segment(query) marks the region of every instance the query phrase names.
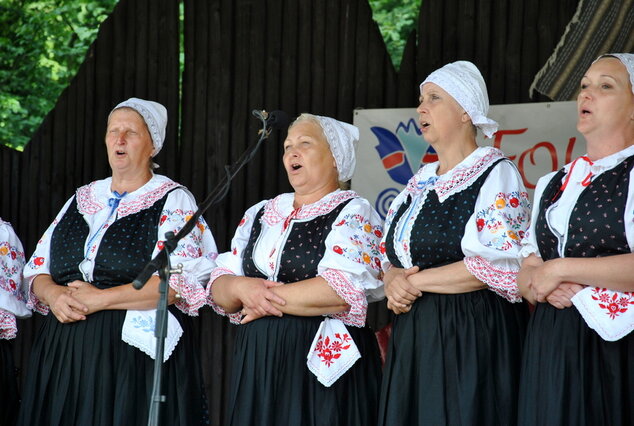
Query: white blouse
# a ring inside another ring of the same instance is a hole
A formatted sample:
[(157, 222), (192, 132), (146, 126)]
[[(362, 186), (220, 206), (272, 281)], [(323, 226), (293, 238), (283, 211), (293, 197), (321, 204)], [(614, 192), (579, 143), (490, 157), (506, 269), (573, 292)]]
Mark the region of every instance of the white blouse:
[(31, 312), (26, 305), (26, 297), (21, 285), (23, 268), (25, 263), (25, 257), (23, 247), (21, 243), (10, 224), (0, 219), (0, 339), (11, 339), (16, 337), (17, 331), (16, 317), (23, 318), (31, 316)]
[[(111, 189), (111, 178), (93, 182), (78, 189), (75, 195), (67, 201), (38, 243), (35, 251), (29, 260), (24, 270), (24, 277), (30, 288), (35, 277), (41, 274), (50, 274), (50, 251), (51, 237), (57, 225), (66, 212), (73, 199), (77, 197), (77, 207), (88, 225), (89, 229), (84, 248), (87, 259), (93, 260), (96, 256), (106, 229), (117, 220), (150, 207), (172, 190), (168, 195), (162, 211), (157, 233), (157, 242), (153, 251), (152, 258), (163, 248), (166, 231), (171, 231), (175, 233), (183, 227), (188, 218), (194, 214), (197, 208), (194, 198), (184, 187), (164, 176), (154, 175), (144, 186), (124, 196), (112, 215), (109, 200), (115, 197)], [(171, 253), (170, 260), (172, 265), (183, 264), (183, 274), (171, 274), (169, 285), (181, 296), (175, 304), (185, 314), (195, 315), (206, 302), (205, 286), (210, 271), (215, 265), (214, 260), (217, 255), (216, 243), (202, 216), (197, 225), (187, 236), (180, 240), (175, 250)], [(43, 314), (47, 314), (49, 309), (39, 301), (33, 292), (29, 291), (29, 307)], [(89, 266), (86, 272), (91, 282), (94, 262), (87, 262)]]
[[(598, 287), (587, 287), (574, 296), (572, 301), (588, 325), (595, 330), (604, 339), (610, 341), (617, 340), (634, 330), (634, 292), (620, 292)], [(546, 221), (558, 241), (558, 253), (561, 258), (565, 257), (564, 251), (568, 237), (568, 225), (572, 211), (587, 182), (596, 176), (619, 165), (625, 159), (634, 155), (634, 145), (621, 151), (593, 162), (588, 161), (585, 155), (564, 166), (566, 173), (562, 178), (562, 183), (568, 179), (565, 189), (558, 200), (550, 206), (546, 212)], [(624, 224), (627, 243), (631, 249), (634, 245), (634, 168), (630, 173), (626, 207), (624, 213)], [(521, 255), (526, 258), (531, 254), (541, 257), (537, 243), (534, 228), (540, 210), (539, 205), (532, 212), (531, 226), (523, 241)], [(541, 177), (537, 184), (534, 198), (538, 204), (546, 187), (557, 171)]]
[[(467, 222), (461, 241), (461, 249), (465, 255), (464, 263), (470, 273), (486, 284), (490, 290), (512, 302), (522, 301), (517, 284), (517, 276), (520, 266), (519, 258), (520, 242), (528, 227), (530, 214), (530, 201), (518, 171), (510, 161), (503, 161), (494, 166), (481, 187), (472, 213)], [(394, 239), (393, 243), (396, 255), (405, 269), (413, 266), (410, 250), (410, 236), (416, 219), (425, 205), (427, 196), (430, 191), (435, 191), (441, 203), (453, 195), (470, 187), (494, 162), (506, 157), (500, 150), (490, 147), (479, 147), (451, 170), (443, 175), (437, 176), (438, 162), (424, 165), (409, 181), (406, 187), (393, 201), (389, 209), (385, 224), (386, 233), (391, 226), (395, 226)], [(408, 196), (413, 197), (410, 207), (395, 224), (394, 217), (400, 206), (406, 201)], [(383, 255), (382, 264), (385, 271), (390, 265), (387, 255)], [(381, 243), (383, 248), (386, 240)]]
[(242, 266), (244, 249), (247, 245), (256, 215), (264, 207), (264, 211), (261, 221), (261, 233), (255, 245), (252, 257), (255, 265), (269, 281), (277, 281), (280, 257), (294, 223), (310, 221), (319, 216), (329, 213), (344, 201), (351, 200), (340, 212), (325, 240), (325, 252), (317, 268), (317, 275), (322, 277), (350, 307), (347, 311), (329, 316), (341, 320), (346, 324), (361, 327), (365, 325), (368, 301), (376, 301), (384, 298), (383, 283), (377, 278), (380, 270), (380, 256), (379, 245), (382, 234), (382, 221), (368, 201), (358, 196), (355, 192), (338, 190), (327, 195), (315, 203), (303, 206), (297, 210), (293, 208), (294, 193), (282, 194), (271, 200), (265, 200), (249, 208), (240, 222), (231, 243), (231, 251), (220, 254), (216, 260), (218, 266), (212, 271), (208, 290), (210, 304), (217, 313), (229, 316), (232, 323), (239, 324), (241, 317), (241, 313), (228, 314), (212, 300), (211, 288), (215, 279), (223, 275), (230, 274), (239, 276), (244, 274)]

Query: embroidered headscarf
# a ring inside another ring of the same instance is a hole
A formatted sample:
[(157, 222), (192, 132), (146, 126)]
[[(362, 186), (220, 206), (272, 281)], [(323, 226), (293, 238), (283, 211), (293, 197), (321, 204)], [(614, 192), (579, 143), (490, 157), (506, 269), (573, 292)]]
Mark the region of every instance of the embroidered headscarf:
[(634, 92), (634, 54), (630, 53), (610, 53), (599, 56), (593, 63), (603, 58), (610, 57), (614, 57), (621, 61), (625, 67), (628, 74), (631, 85), (633, 94)]
[(420, 85), (420, 90), (422, 94), (423, 85), (427, 83), (434, 83), (450, 94), (467, 113), (475, 126), (481, 129), (485, 136), (490, 138), (498, 129), (498, 123), (486, 116), (489, 108), (489, 103), (486, 85), (482, 76), (478, 69), (473, 63), (466, 61), (457, 61), (446, 65), (431, 73)]
[(164, 142), (166, 133), (167, 117), (167, 110), (162, 104), (152, 101), (145, 100), (137, 98), (131, 98), (120, 103), (110, 112), (109, 119), (111, 114), (116, 110), (125, 107), (133, 109), (141, 115), (145, 122), (149, 131), (154, 149), (152, 157), (156, 156), (160, 151)]
[(328, 117), (304, 113), (298, 117), (291, 127), (298, 122), (304, 121), (305, 118), (314, 119), (320, 124), (336, 163), (338, 174), (338, 181), (345, 182), (352, 178), (356, 164), (355, 150), (359, 140), (359, 130), (356, 126)]

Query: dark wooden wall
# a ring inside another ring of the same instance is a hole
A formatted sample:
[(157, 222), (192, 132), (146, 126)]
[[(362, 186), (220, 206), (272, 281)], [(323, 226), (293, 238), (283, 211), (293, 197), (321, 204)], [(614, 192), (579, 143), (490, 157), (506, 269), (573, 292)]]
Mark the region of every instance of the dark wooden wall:
[[(159, 101), (169, 109), (169, 120), (166, 143), (157, 160), (161, 172), (188, 186), (200, 202), (223, 176), (225, 165), (232, 164), (256, 137), (259, 122), (251, 116), (251, 109), (284, 110), (291, 116), (307, 111), (351, 121), (354, 108), (415, 107), (419, 83), (429, 72), (452, 60), (469, 59), (479, 66), (488, 84), (492, 104), (529, 102), (528, 89), (533, 78), (553, 50), (575, 10), (576, 0), (422, 0), (418, 30), (409, 37), (400, 71), (394, 70), (366, 0), (184, 0), (184, 73), (179, 81), (179, 0), (122, 0), (104, 23), (80, 70), (22, 154), (0, 146), (2, 174), (0, 215), (14, 225), (29, 255), (41, 234), (76, 187), (109, 174), (103, 140), (107, 115), (115, 103), (133, 96)], [(282, 134), (275, 132), (253, 161), (237, 176), (225, 200), (205, 214), (221, 250), (226, 250), (234, 228), (245, 209), (260, 200), (290, 189), (280, 162)], [(212, 423), (219, 424), (224, 417), (224, 400), (234, 327), (205, 308), (197, 322)], [(14, 345), (18, 367), (23, 368), (40, 319), (35, 317), (19, 323), (20, 331)], [(369, 322), (377, 328), (390, 319), (380, 303), (371, 307)]]

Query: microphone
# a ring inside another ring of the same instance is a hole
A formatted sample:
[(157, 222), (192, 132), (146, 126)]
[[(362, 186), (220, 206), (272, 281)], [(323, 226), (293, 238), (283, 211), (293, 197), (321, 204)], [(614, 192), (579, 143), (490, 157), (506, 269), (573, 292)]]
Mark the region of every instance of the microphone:
[(265, 110), (259, 110), (255, 109), (251, 112), (255, 117), (259, 119), (265, 123), (267, 127), (274, 128), (286, 128), (290, 123), (290, 119), (288, 115), (283, 111), (279, 110), (275, 110), (269, 113)]

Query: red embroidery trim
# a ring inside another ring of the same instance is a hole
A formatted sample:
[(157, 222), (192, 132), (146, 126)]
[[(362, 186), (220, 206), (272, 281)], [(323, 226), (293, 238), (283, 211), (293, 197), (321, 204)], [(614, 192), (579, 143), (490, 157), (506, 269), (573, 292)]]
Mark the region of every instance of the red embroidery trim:
[(603, 288), (595, 287), (591, 296), (593, 300), (598, 301), (597, 305), (602, 309), (607, 310), (606, 314), (613, 320), (622, 314), (628, 311), (630, 305), (634, 305), (634, 293), (630, 292), (619, 292), (613, 291)]
[(78, 209), (82, 214), (92, 215), (96, 213), (105, 207), (105, 204), (98, 202), (94, 194), (94, 188), (97, 182), (96, 181), (81, 187), (76, 191), (76, 197), (77, 201)]
[(207, 297), (207, 302), (216, 313), (223, 316), (227, 316), (232, 324), (239, 325), (242, 318), (241, 312), (232, 313), (228, 313), (222, 308), (214, 302), (211, 289), (215, 280), (223, 275), (235, 275), (234, 272), (227, 268), (222, 267), (218, 267), (213, 269), (210, 275), (210, 280), (208, 284), (206, 289)]
[[(141, 196), (136, 197), (133, 201), (126, 202), (125, 199), (121, 202), (117, 210), (119, 217), (122, 217), (139, 212), (151, 206), (173, 188), (180, 187), (181, 185), (172, 181), (164, 183), (157, 188)], [(96, 213), (105, 207), (105, 204), (101, 204), (97, 199), (95, 195), (95, 184), (98, 182), (94, 182), (81, 187), (76, 191), (77, 203), (79, 212), (87, 215), (91, 215)]]
[(489, 289), (498, 295), (513, 303), (519, 302), (522, 300), (517, 283), (517, 271), (509, 270), (504, 270), (497, 268), (487, 260), (479, 256), (464, 257), (465, 265), (471, 274), (481, 281), (488, 285)]
[[(456, 170), (452, 174), (449, 179), (441, 179), (437, 180), (434, 188), (440, 199), (444, 198), (454, 192), (458, 192), (470, 186), (472, 182), (480, 176), (489, 166), (493, 162), (501, 158), (505, 158), (504, 154), (499, 150), (495, 149), (491, 149), (491, 151), (479, 159), (473, 166)], [(417, 173), (411, 178), (406, 187), (406, 191), (414, 195), (419, 193), (423, 190), (418, 187), (418, 182), (420, 178)]]
[[(320, 202), (315, 203), (307, 206), (301, 207), (296, 214), (295, 219), (306, 219), (326, 214), (330, 212), (343, 202), (349, 199), (357, 198), (358, 194), (353, 191), (342, 191), (328, 197)], [(283, 215), (279, 209), (278, 204), (283, 196), (289, 196), (286, 194), (281, 194), (265, 204), (264, 211), (262, 219), (267, 225), (272, 226), (282, 221), (286, 220), (288, 216)]]
[(15, 316), (1, 309), (0, 310), (0, 339), (12, 339), (16, 337), (17, 333), (17, 326)]
[(195, 276), (184, 272), (181, 274), (171, 274), (169, 283), (170, 287), (180, 294), (181, 298), (176, 301), (175, 306), (184, 313), (191, 316), (198, 316), (198, 310), (206, 304), (207, 300), (206, 290), (199, 283)]
[(326, 336), (325, 338), (320, 334), (314, 350), (316, 352), (322, 363), (329, 367), (335, 362), (335, 360), (341, 357), (343, 351), (349, 350), (352, 345), (348, 343), (353, 339), (346, 333), (343, 334), (335, 333), (336, 339), (330, 340), (330, 336)]
[(347, 311), (329, 315), (330, 317), (341, 320), (344, 324), (359, 327), (364, 327), (366, 318), (368, 305), (367, 300), (363, 291), (356, 288), (344, 272), (333, 269), (327, 269), (320, 274), (336, 292), (338, 296), (342, 298), (350, 307)]

